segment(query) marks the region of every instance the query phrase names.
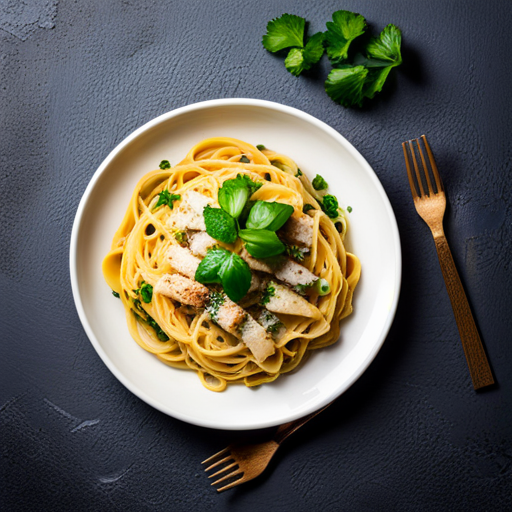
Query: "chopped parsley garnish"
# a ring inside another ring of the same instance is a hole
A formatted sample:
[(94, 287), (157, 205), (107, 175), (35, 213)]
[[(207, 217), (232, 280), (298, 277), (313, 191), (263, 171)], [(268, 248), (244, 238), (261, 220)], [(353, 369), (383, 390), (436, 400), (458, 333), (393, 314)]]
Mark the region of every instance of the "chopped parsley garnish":
[(337, 198), (335, 196), (327, 194), (323, 198), (322, 209), (330, 218), (334, 218), (338, 217), (338, 210), (339, 206)]
[(209, 314), (213, 321), (216, 322), (217, 320), (219, 308), (223, 305), (225, 300), (224, 296), (220, 293), (215, 291), (210, 292), (209, 302), (206, 310)]
[(245, 155), (242, 155), (242, 156), (239, 161), (239, 162), (244, 163), (250, 163), (250, 159)]
[(117, 292), (113, 290), (112, 291), (112, 295), (117, 298), (120, 299), (120, 294)]
[(312, 184), (314, 189), (317, 190), (324, 190), (328, 188), (328, 184), (327, 183), (323, 177), (317, 174), (315, 178), (313, 179)]
[(260, 151), (262, 151), (266, 149), (266, 147), (264, 145), (260, 144), (259, 144), (255, 147)]
[[(149, 284), (143, 281), (140, 288), (132, 291), (136, 294), (140, 296), (145, 303), (150, 303), (152, 299), (153, 287)], [(141, 310), (140, 302), (138, 299), (134, 299), (134, 303), (137, 309)]]
[(152, 299), (153, 291), (153, 286), (147, 283), (143, 283), (140, 289), (140, 295), (144, 303), (150, 303)]
[(170, 169), (171, 167), (171, 165), (169, 161), (167, 160), (162, 160), (159, 165), (160, 169)]
[(179, 245), (184, 246), (186, 246), (188, 243), (188, 237), (186, 232), (182, 231), (177, 231), (174, 235), (175, 238)]
[(168, 335), (164, 332), (154, 319), (149, 315), (147, 315), (147, 319), (145, 322), (151, 327), (155, 330), (155, 333), (158, 339), (163, 342), (169, 340), (169, 339)]
[(275, 296), (275, 292), (276, 292), (275, 286), (273, 282), (270, 282), (267, 287), (263, 293), (262, 298), (260, 302), (263, 306), (264, 305), (269, 303), (271, 297)]
[(303, 213), (306, 213), (311, 210), (313, 210), (316, 208), (313, 205), (309, 204), (305, 204), (303, 207)]
[(347, 209), (347, 210), (350, 214), (353, 210), (351, 206), (348, 206)]
[(286, 251), (289, 256), (297, 260), (298, 261), (303, 261), (305, 257), (305, 254), (298, 246), (294, 245), (287, 245), (286, 247)]
[(173, 202), (178, 200), (182, 197), (178, 194), (174, 194), (165, 189), (163, 191), (158, 194), (158, 200), (154, 208), (155, 209), (163, 205), (167, 205), (172, 211), (173, 207)]
[(168, 336), (165, 332), (150, 315), (145, 312), (140, 303), (139, 299), (133, 299), (133, 302), (138, 311), (139, 311), (145, 315), (145, 318), (132, 310), (134, 314), (138, 320), (152, 328), (155, 332), (155, 334), (159, 340), (163, 342), (169, 340)]
[(304, 174), (302, 172), (299, 167), (297, 170), (297, 172), (295, 176), (296, 177), (298, 178)]
[(282, 16), (270, 21), (267, 25), (267, 32), (263, 37), (262, 42), (264, 47), (271, 52), (277, 52), (281, 50), (290, 48), (287, 56), (285, 60), (285, 66), (287, 70), (294, 75), (297, 76), (303, 71), (310, 69), (312, 65), (318, 62), (322, 56), (324, 51), (323, 43), (324, 39), (324, 35), (321, 31), (315, 34), (307, 40), (306, 44), (304, 44), (306, 24), (305, 19), (296, 15), (284, 14)]

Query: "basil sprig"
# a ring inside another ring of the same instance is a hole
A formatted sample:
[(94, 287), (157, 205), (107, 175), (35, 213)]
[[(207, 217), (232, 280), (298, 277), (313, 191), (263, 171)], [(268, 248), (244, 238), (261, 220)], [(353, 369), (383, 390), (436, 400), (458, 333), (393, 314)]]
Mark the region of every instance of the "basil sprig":
[[(285, 252), (286, 247), (280, 240), (275, 232), (283, 226), (295, 210), (291, 205), (275, 202), (258, 201), (254, 202), (249, 199), (263, 184), (253, 182), (248, 175), (239, 175), (235, 178), (224, 182), (218, 193), (218, 200), (221, 208), (214, 208), (208, 205), (204, 209), (204, 217), (207, 233), (215, 239), (225, 243), (234, 243), (239, 236), (244, 241), (246, 249), (253, 257), (261, 259), (276, 256)], [(219, 283), (232, 289), (233, 296), (238, 296), (238, 291), (246, 288), (244, 281), (243, 286), (229, 280), (231, 276), (241, 272), (239, 262), (233, 258), (223, 273), (220, 268), (225, 262), (219, 248), (216, 253), (207, 253), (208, 260), (200, 265), (200, 269), (198, 282)], [(244, 220), (246, 229), (240, 229), (240, 222), (243, 228)]]
[(217, 283), (221, 284), (227, 296), (236, 303), (238, 301), (246, 295), (250, 287), (252, 275), (248, 265), (240, 256), (225, 249), (221, 248), (213, 248), (208, 251), (205, 257), (201, 262), (198, 267), (195, 274), (195, 280), (203, 284), (208, 284)]
[(225, 243), (234, 243), (237, 238), (237, 219), (241, 216), (248, 201), (254, 192), (260, 188), (263, 184), (253, 182), (248, 176), (239, 174), (235, 179), (227, 180), (224, 182), (218, 193), (218, 200), (221, 208), (214, 208), (208, 205), (203, 210), (204, 217), (206, 228), (206, 232), (213, 238)]

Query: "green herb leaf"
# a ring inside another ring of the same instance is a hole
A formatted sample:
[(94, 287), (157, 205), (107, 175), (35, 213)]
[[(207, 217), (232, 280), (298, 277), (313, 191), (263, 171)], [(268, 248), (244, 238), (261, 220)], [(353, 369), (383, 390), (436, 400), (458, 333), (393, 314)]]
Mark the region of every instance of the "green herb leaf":
[(169, 161), (167, 160), (162, 160), (159, 165), (159, 168), (162, 169), (167, 169), (171, 168), (171, 165)]
[(298, 178), (304, 174), (302, 172), (299, 167), (297, 170), (297, 172), (295, 176), (296, 177)]
[(167, 205), (171, 209), (173, 209), (173, 202), (182, 198), (179, 194), (173, 194), (168, 191), (168, 190), (165, 189), (157, 195), (159, 196), (157, 203), (153, 209), (157, 209), (159, 207), (163, 205)]
[(399, 28), (392, 24), (388, 24), (382, 31), (378, 38), (373, 38), (368, 44), (366, 50), (369, 57), (375, 59), (387, 61), (394, 66), (401, 64), (401, 32)]
[(327, 30), (325, 37), (327, 55), (333, 64), (339, 64), (348, 57), (348, 50), (350, 45), (353, 40), (363, 34), (366, 28), (366, 23), (364, 17), (356, 13), (341, 10), (333, 13), (333, 22), (326, 22)]
[(298, 261), (303, 261), (305, 257), (305, 252), (301, 251), (299, 247), (295, 245), (287, 245), (286, 247), (286, 251), (289, 256), (297, 260)]
[(218, 200), (222, 209), (228, 213), (234, 218), (238, 218), (240, 215), (249, 197), (249, 189), (243, 180), (234, 179), (225, 181), (223, 185), (219, 190), (218, 195)]
[(221, 283), (221, 279), (219, 275), (219, 271), (225, 262), (230, 256), (230, 252), (222, 248), (215, 248), (213, 249), (209, 249), (205, 257), (200, 263), (195, 274), (195, 280), (202, 284)]
[(144, 303), (150, 303), (152, 299), (153, 291), (153, 286), (147, 283), (143, 283), (140, 289), (140, 295)]
[(309, 70), (311, 66), (318, 62), (322, 56), (324, 51), (323, 40), (324, 42), (324, 35), (322, 32), (318, 32), (311, 37), (304, 48), (292, 48), (289, 52), (285, 60), (285, 66), (287, 70), (295, 76), (299, 76), (301, 72)]
[(316, 208), (313, 205), (309, 204), (305, 204), (303, 207), (303, 213), (306, 213), (311, 210), (313, 210)]
[(257, 201), (250, 211), (246, 224), (247, 228), (254, 229), (266, 229), (270, 231), (276, 231), (281, 228), (291, 215), (294, 210), (293, 206), (286, 204), (275, 202)]
[(291, 47), (303, 47), (304, 34), (305, 30), (305, 19), (296, 15), (284, 14), (280, 17), (272, 20), (267, 24), (267, 32), (262, 39), (263, 46), (269, 51), (274, 52)]
[(324, 190), (328, 188), (328, 184), (327, 183), (323, 177), (317, 174), (315, 178), (313, 179), (312, 184), (314, 189), (317, 190)]
[(232, 301), (237, 302), (245, 296), (250, 288), (252, 276), (249, 266), (240, 256), (235, 253), (230, 253), (230, 255), (226, 258), (219, 271), (219, 275), (224, 290), (227, 295)]
[(361, 107), (363, 99), (363, 88), (368, 71), (364, 66), (358, 66), (352, 67), (346, 66), (342, 68), (333, 69), (329, 74), (325, 84), (325, 89), (328, 95), (335, 101), (346, 107), (357, 105)]
[(117, 292), (113, 290), (112, 291), (112, 295), (117, 298), (119, 299), (120, 298), (120, 294)]
[(174, 236), (177, 242), (182, 246), (186, 246), (188, 243), (188, 237), (186, 232), (184, 231), (179, 231), (175, 232)]
[(250, 163), (250, 159), (245, 155), (242, 155), (242, 156), (239, 161), (239, 162), (246, 163)]
[(262, 295), (262, 298), (260, 302), (263, 305), (267, 304), (270, 300), (270, 298), (274, 296), (276, 291), (275, 287), (275, 283), (271, 282), (270, 282), (267, 287), (264, 291)]
[(255, 258), (266, 258), (276, 256), (285, 252), (286, 248), (284, 244), (280, 241), (275, 232), (263, 229), (246, 229), (238, 231), (240, 238), (246, 242), (245, 246), (248, 252)]
[(219, 308), (224, 304), (225, 298), (222, 294), (214, 290), (213, 289), (210, 293), (209, 303), (208, 304), (206, 310), (210, 315), (213, 321), (216, 322), (217, 320)]
[(266, 149), (266, 148), (263, 144), (259, 144), (255, 147), (260, 151), (262, 151)]
[[(379, 37), (370, 41), (366, 49), (372, 65), (368, 65), (369, 71), (364, 87), (364, 95), (369, 98), (373, 98), (376, 93), (381, 91), (386, 80), (392, 68), (400, 65), (402, 61), (401, 56), (401, 31), (395, 26), (390, 24), (384, 28)], [(387, 62), (387, 67), (377, 66), (375, 63)]]
[(240, 174), (235, 179), (227, 180), (224, 182), (218, 193), (218, 200), (222, 209), (228, 213), (234, 218), (238, 218), (241, 214), (247, 201), (255, 191), (259, 189), (263, 184), (254, 182), (249, 176)]
[(338, 210), (339, 206), (338, 201), (336, 197), (332, 195), (326, 195), (323, 197), (322, 210), (331, 218), (335, 218), (339, 216)]
[(221, 208), (214, 208), (208, 205), (204, 208), (203, 212), (206, 228), (206, 232), (215, 239), (225, 243), (234, 243), (237, 238), (237, 228), (235, 219)]
[(351, 206), (348, 206), (347, 209), (347, 210), (350, 214), (353, 210)]

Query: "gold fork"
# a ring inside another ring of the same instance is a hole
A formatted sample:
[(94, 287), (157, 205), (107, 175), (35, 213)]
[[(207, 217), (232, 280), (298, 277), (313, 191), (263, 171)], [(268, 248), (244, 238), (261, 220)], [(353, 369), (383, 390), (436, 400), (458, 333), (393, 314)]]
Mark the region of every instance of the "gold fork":
[(223, 467), (213, 474), (209, 475), (209, 479), (227, 473), (215, 481), (210, 485), (215, 486), (224, 482), (229, 482), (216, 490), (220, 492), (254, 479), (264, 471), (282, 442), (299, 428), (328, 407), (331, 403), (319, 410), (296, 420), (279, 426), (271, 440), (256, 444), (237, 445), (235, 444), (231, 445), (203, 461), (202, 464), (212, 464), (205, 469), (206, 472), (223, 465)]
[[(443, 219), (446, 206), (446, 198), (441, 178), (437, 169), (433, 155), (425, 135), (421, 135), (421, 139), (425, 147), (435, 184), (435, 191), (432, 183), (420, 140), (416, 139), (402, 143), (409, 182), (416, 210), (430, 228), (434, 239), (441, 268), (454, 313), (459, 332), (474, 388), (477, 389), (494, 384), (494, 379), (479, 335), (446, 238), (443, 229)], [(420, 173), (417, 154), (419, 155), (423, 172), (423, 179)], [(424, 189), (425, 181), (428, 190)], [(411, 167), (410, 159), (414, 165)]]

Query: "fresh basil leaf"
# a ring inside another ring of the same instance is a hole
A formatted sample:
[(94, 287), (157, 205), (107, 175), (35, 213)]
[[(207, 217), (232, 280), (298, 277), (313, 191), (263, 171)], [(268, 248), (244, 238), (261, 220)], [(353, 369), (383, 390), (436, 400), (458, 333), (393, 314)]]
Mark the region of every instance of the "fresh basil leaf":
[(208, 205), (204, 208), (203, 212), (206, 228), (206, 232), (215, 239), (227, 243), (234, 243), (237, 238), (237, 228), (235, 219), (228, 213), (222, 209), (218, 208), (214, 208)]
[(262, 185), (251, 180), (250, 176), (238, 174), (235, 179), (227, 180), (224, 182), (218, 193), (218, 200), (221, 208), (231, 215), (235, 219), (239, 217), (242, 212), (247, 201), (255, 191), (259, 189)]
[(257, 201), (250, 211), (246, 226), (251, 229), (266, 229), (270, 231), (275, 231), (281, 228), (291, 215), (294, 210), (293, 206), (286, 204), (275, 202)]
[(219, 276), (219, 272), (222, 266), (229, 257), (230, 255), (229, 251), (222, 248), (209, 249), (204, 259), (200, 263), (195, 274), (195, 280), (202, 284), (217, 283), (221, 283), (221, 280)]
[(245, 229), (239, 231), (240, 238), (246, 242), (245, 246), (248, 252), (255, 258), (264, 258), (276, 256), (286, 251), (285, 245), (280, 241), (275, 232), (263, 229)]
[(223, 186), (219, 189), (218, 198), (219, 203), (222, 209), (231, 215), (235, 219), (239, 217), (249, 197), (249, 190), (247, 185), (243, 180), (232, 179), (224, 182)]
[(240, 256), (232, 252), (225, 260), (218, 273), (224, 290), (227, 295), (232, 301), (237, 302), (245, 296), (250, 288), (252, 276), (249, 266)]

